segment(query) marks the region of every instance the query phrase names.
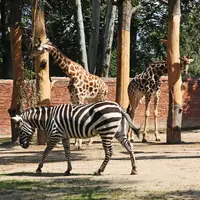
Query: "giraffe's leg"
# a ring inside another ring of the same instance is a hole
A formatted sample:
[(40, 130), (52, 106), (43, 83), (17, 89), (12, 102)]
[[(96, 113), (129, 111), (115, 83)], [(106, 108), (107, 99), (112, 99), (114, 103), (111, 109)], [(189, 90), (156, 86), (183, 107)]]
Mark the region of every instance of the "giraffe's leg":
[[(131, 107), (130, 113), (129, 113), (134, 123), (134, 119), (135, 115), (139, 102), (142, 97), (142, 94), (140, 93), (136, 93), (133, 95), (129, 95), (129, 100)], [(127, 133), (128, 139), (129, 141), (133, 142), (134, 140), (134, 135), (131, 128), (129, 126), (128, 131), (128, 135)]]
[(89, 138), (89, 141), (88, 146), (91, 146), (94, 140), (92, 139), (94, 138)]
[(145, 97), (145, 120), (144, 129), (142, 142), (147, 142), (147, 135), (148, 123), (149, 115), (150, 115), (149, 111), (151, 99), (151, 95), (149, 94), (148, 96), (148, 93)]
[(112, 143), (111, 139), (107, 139), (105, 136), (101, 136), (102, 140), (102, 144), (105, 152), (105, 157), (103, 162), (98, 170), (94, 172), (94, 175), (101, 175), (101, 174), (105, 169), (105, 168), (107, 165), (113, 153), (112, 147)]
[(155, 129), (155, 137), (156, 141), (160, 141), (160, 139), (158, 129), (157, 114), (158, 116), (158, 107), (160, 95), (160, 90), (158, 90), (155, 95), (154, 102), (154, 121), (155, 125), (154, 123)]
[(41, 173), (42, 172), (41, 168), (42, 169), (44, 162), (46, 158), (49, 153), (55, 146), (58, 142), (59, 140), (59, 138), (54, 139), (56, 138), (50, 139), (52, 138), (50, 138), (47, 144), (47, 146), (44, 151), (43, 154), (42, 158), (39, 164), (37, 169), (36, 170), (37, 173)]
[(70, 154), (70, 144), (69, 139), (62, 139), (62, 143), (64, 148), (65, 154), (67, 161), (67, 169), (65, 173), (65, 175), (70, 175), (70, 173), (72, 169), (71, 161)]
[[(79, 105), (84, 104), (84, 97), (82, 96), (76, 96), (79, 94), (73, 94), (72, 92), (71, 96), (71, 100), (72, 104), (76, 104)], [(82, 147), (82, 139), (75, 138), (74, 148), (78, 150), (80, 150)]]

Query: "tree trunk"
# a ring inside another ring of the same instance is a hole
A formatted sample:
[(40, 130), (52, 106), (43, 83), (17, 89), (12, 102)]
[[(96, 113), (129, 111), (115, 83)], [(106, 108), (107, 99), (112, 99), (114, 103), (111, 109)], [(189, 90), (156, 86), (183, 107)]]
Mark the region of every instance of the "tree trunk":
[(130, 33), (131, 13), (132, 6), (131, 4), (131, 0), (125, 0), (121, 2), (123, 3), (119, 3), (118, 10), (118, 47), (117, 76), (116, 96), (116, 100), (122, 107), (126, 109), (128, 105), (128, 97), (127, 90), (129, 82), (130, 60)]
[(108, 0), (107, 5), (107, 9), (106, 13), (105, 18), (104, 30), (102, 38), (102, 46), (100, 54), (100, 58), (98, 68), (98, 72), (97, 74), (101, 76), (103, 73), (104, 71), (107, 78), (109, 76), (110, 64), (111, 57), (112, 47), (113, 38), (115, 21), (116, 15), (116, 11), (117, 7), (116, 6), (112, 4), (112, 0)]
[[(5, 25), (8, 24), (6, 17), (7, 14), (8, 16), (8, 10), (5, 8), (9, 6), (7, 5), (6, 7), (6, 2), (5, 0), (1, 0), (1, 28), (2, 38), (1, 36), (2, 44), (2, 50), (3, 48), (2, 55), (3, 62), (2, 65), (2, 77), (0, 78), (13, 78), (12, 66), (11, 59), (10, 54), (11, 56), (11, 51), (10, 36), (7, 30), (8, 27)], [(11, 4), (11, 9), (14, 9), (12, 5)], [(8, 5), (8, 0), (7, 3)]]
[(85, 37), (84, 26), (82, 12), (81, 4), (81, 0), (75, 0), (76, 9), (77, 13), (77, 25), (79, 40), (81, 55), (81, 63), (84, 67), (86, 70), (87, 71), (88, 71), (88, 67), (87, 54), (85, 41)]
[[(11, 34), (10, 32), (11, 40), (11, 54), (12, 60), (11, 58), (12, 63), (13, 73), (13, 85), (12, 98), (11, 105), (8, 111), (11, 117), (15, 116), (16, 114), (20, 114), (22, 100), (21, 97), (21, 88), (23, 84), (24, 74), (24, 70), (22, 58), (22, 49), (21, 45), (22, 39), (22, 30), (20, 25), (21, 23), (21, 11), (22, 1), (20, 0), (12, 0), (11, 5)], [(16, 124), (12, 119), (11, 121), (12, 142), (14, 143), (17, 141), (18, 137), (17, 125)]]
[[(169, 87), (169, 110), (168, 114), (167, 133), (167, 143), (180, 143), (181, 141), (181, 133), (182, 111), (182, 95), (181, 88), (182, 82), (180, 64), (179, 46), (180, 24), (180, 0), (170, 0), (168, 1), (169, 5), (169, 11), (168, 32), (168, 47), (167, 51), (168, 61), (168, 75), (169, 79), (168, 83)], [(174, 100), (173, 98), (174, 95)]]
[[(49, 68), (49, 53), (45, 53), (36, 57), (35, 60), (36, 81), (37, 90), (39, 98), (38, 105), (50, 105), (50, 87)], [(38, 44), (38, 39), (39, 37), (43, 43), (46, 39), (46, 35), (45, 24), (44, 14), (43, 1), (41, 0), (34, 0), (33, 5), (33, 28), (32, 26), (34, 39), (34, 44)], [(39, 145), (45, 144), (46, 142), (46, 133), (43, 131), (38, 130), (37, 135), (37, 140)]]
[(89, 51), (88, 55), (89, 61), (89, 70), (92, 74), (96, 73), (97, 58), (97, 54), (99, 39), (99, 35), (100, 17), (100, 0), (92, 0), (92, 18), (91, 33), (89, 47)]

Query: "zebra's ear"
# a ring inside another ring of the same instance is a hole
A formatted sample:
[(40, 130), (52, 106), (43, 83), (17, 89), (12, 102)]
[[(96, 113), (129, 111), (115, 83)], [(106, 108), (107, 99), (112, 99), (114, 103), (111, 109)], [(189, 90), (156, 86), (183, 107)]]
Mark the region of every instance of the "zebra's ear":
[(18, 123), (23, 121), (22, 120), (21, 116), (17, 115), (15, 117), (11, 117), (11, 119), (12, 119), (16, 122)]

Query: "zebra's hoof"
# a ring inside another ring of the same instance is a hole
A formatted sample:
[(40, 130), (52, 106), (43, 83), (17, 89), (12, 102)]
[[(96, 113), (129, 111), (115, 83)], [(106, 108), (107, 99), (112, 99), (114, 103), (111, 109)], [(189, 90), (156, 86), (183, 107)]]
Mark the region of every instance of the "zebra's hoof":
[(161, 141), (160, 138), (157, 138), (156, 141), (160, 142)]
[(142, 141), (142, 143), (147, 143), (147, 139), (143, 138)]
[(37, 168), (36, 172), (37, 174), (41, 174), (42, 170), (39, 168)]
[(96, 176), (100, 176), (101, 174), (100, 170), (96, 170), (98, 171), (94, 172), (95, 177)]
[(70, 171), (67, 170), (64, 174), (65, 176), (69, 176), (70, 175)]
[(131, 171), (131, 175), (137, 175), (139, 173), (135, 170), (137, 169), (135, 169)]

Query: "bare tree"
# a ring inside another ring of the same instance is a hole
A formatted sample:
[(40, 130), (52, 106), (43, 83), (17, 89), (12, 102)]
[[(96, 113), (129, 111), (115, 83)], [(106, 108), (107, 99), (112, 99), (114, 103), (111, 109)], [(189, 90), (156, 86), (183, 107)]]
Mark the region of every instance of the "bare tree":
[(112, 4), (112, 0), (108, 0), (107, 4), (107, 8), (105, 18), (104, 28), (103, 35), (101, 39), (102, 43), (100, 46), (101, 46), (100, 58), (98, 68), (98, 73), (96, 73), (100, 75), (104, 72), (102, 71), (105, 71), (105, 76), (108, 77), (110, 68), (110, 63), (112, 50), (112, 46), (114, 30), (115, 21), (117, 12), (117, 8), (116, 6)]
[[(128, 97), (127, 90), (129, 82), (130, 66), (130, 27), (132, 15), (140, 8), (141, 8), (142, 4), (140, 3), (136, 6), (132, 7), (132, 1), (130, 0), (119, 0), (114, 2), (117, 6), (118, 4), (118, 53), (117, 58), (118, 56), (117, 67), (117, 77), (116, 96), (116, 100), (122, 107), (127, 108), (128, 104)], [(149, 2), (149, 0), (147, 0), (143, 2)]]
[(89, 51), (88, 55), (89, 65), (89, 69), (90, 73), (94, 74), (96, 71), (97, 59), (97, 55), (99, 40), (99, 35), (100, 17), (100, 0), (92, 0), (92, 18), (91, 29), (91, 33), (89, 45)]
[[(39, 99), (38, 105), (49, 105), (50, 103), (50, 88), (49, 67), (49, 53), (46, 52), (37, 56), (36, 55), (35, 61), (36, 81), (37, 88)], [(34, 44), (38, 44), (38, 39), (39, 37), (41, 41), (46, 41), (46, 34), (45, 23), (44, 12), (43, 1), (41, 0), (34, 0), (33, 3), (33, 22), (32, 26), (34, 39)], [(46, 134), (41, 131), (38, 130), (37, 138), (38, 140), (38, 144), (45, 144), (46, 140)]]
[(76, 9), (77, 13), (77, 26), (79, 38), (80, 49), (81, 53), (81, 63), (86, 70), (87, 71), (88, 71), (88, 67), (87, 54), (85, 41), (85, 37), (84, 26), (82, 13), (81, 0), (75, 0)]
[(167, 45), (168, 67), (168, 74), (169, 96), (169, 106), (168, 110), (167, 129), (167, 143), (180, 143), (181, 141), (181, 134), (182, 112), (182, 93), (181, 88), (182, 82), (180, 64), (179, 42), (180, 32), (180, 13), (181, 15), (180, 6), (180, 0), (169, 0), (168, 3), (169, 3), (168, 8), (168, 41)]
[[(20, 25), (21, 23), (21, 13), (22, 1), (20, 0), (12, 0), (11, 7), (11, 34), (10, 32), (11, 40), (11, 57), (13, 72), (13, 83), (12, 100), (11, 105), (8, 111), (11, 117), (12, 117), (16, 114), (20, 114), (21, 106), (20, 96), (21, 89), (22, 84), (23, 86), (24, 74), (24, 69), (22, 57), (22, 49), (21, 45), (22, 39), (22, 29)], [(17, 127), (16, 123), (12, 120), (11, 121), (12, 141), (13, 143), (17, 141), (18, 137)]]

